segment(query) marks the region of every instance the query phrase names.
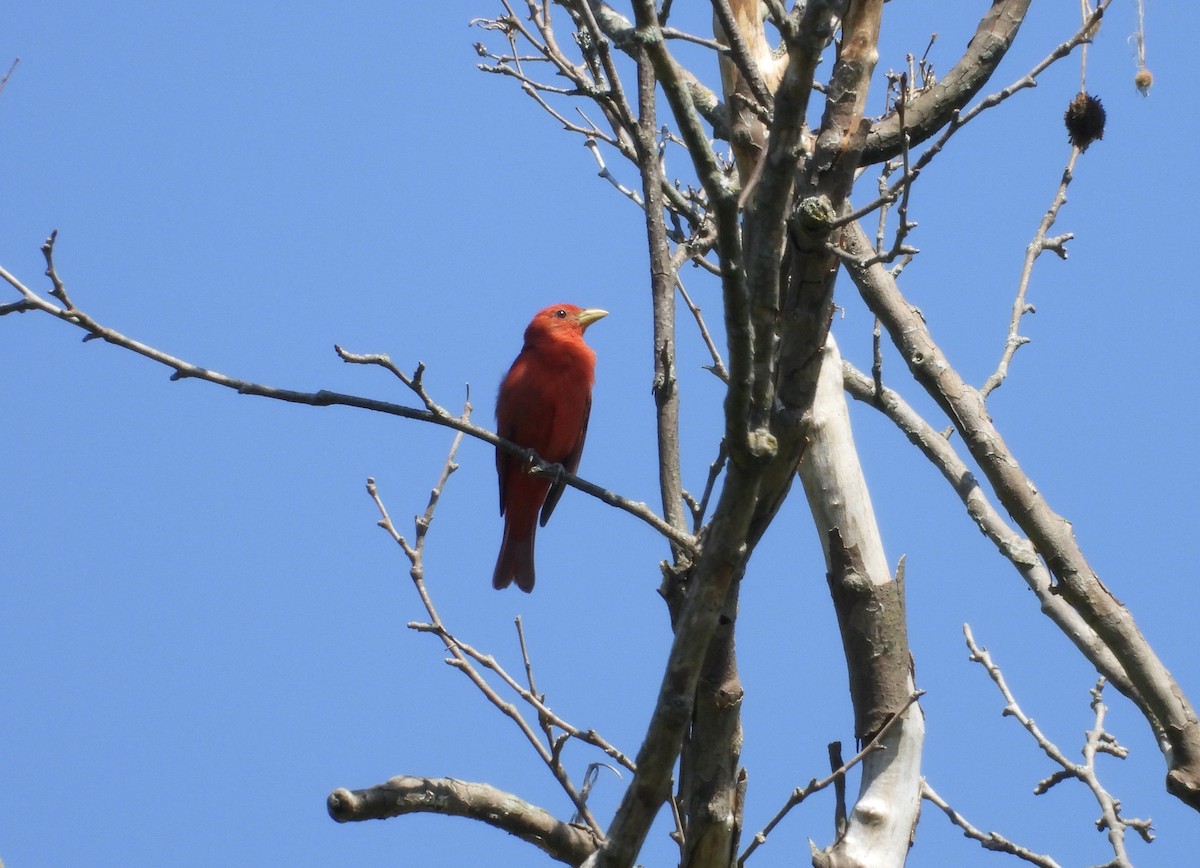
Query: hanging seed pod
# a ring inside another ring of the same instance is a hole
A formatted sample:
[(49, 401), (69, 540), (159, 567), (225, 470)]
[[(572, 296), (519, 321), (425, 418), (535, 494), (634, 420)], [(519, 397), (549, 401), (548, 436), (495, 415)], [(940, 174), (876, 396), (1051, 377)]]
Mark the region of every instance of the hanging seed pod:
[(1070, 103), (1064, 115), (1064, 119), (1071, 143), (1083, 152), (1093, 142), (1102, 138), (1106, 119), (1106, 113), (1099, 98), (1080, 91)]
[(1153, 83), (1153, 75), (1147, 68), (1143, 67), (1136, 72), (1134, 82), (1137, 89), (1143, 96), (1147, 96)]

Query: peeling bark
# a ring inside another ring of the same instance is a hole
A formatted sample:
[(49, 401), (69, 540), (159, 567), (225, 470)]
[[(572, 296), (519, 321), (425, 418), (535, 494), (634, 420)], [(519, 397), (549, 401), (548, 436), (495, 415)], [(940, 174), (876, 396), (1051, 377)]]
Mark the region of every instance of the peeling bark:
[(861, 788), (843, 833), (829, 849), (813, 854), (814, 866), (898, 866), (904, 863), (919, 813), (921, 787), (920, 764), (924, 734), (923, 714), (918, 705), (908, 703), (915, 689), (908, 641), (902, 573), (890, 574), (870, 497), (854, 443), (842, 382), (842, 360), (831, 335), (824, 350), (810, 429), (810, 441), (799, 470), (827, 562), (829, 583), (839, 624), (848, 671), (856, 738), (868, 744), (898, 712), (903, 718), (884, 735), (884, 749), (870, 753), (864, 760)]

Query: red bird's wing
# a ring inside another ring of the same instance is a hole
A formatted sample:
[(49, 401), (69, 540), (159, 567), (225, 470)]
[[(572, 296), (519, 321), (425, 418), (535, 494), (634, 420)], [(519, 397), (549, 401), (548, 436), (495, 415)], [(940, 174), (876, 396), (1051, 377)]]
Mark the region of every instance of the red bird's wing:
[[(520, 391), (520, 385), (524, 376), (526, 364), (525, 354), (523, 351), (514, 362), (499, 389), (497, 399), (497, 433), (501, 438), (517, 443), (520, 413), (514, 405), (519, 403), (519, 396), (513, 393)], [(506, 514), (509, 476), (518, 468), (522, 458), (496, 446), (495, 462), (499, 483), (499, 504), (501, 516)]]
[[(499, 485), (499, 502), (500, 514), (504, 516), (506, 503), (506, 481), (508, 465), (510, 457), (505, 450), (497, 447), (495, 451), (495, 461)], [(504, 430), (498, 430), (497, 433), (500, 438), (509, 439), (510, 433)]]
[[(575, 474), (579, 466), (589, 423), (592, 398), (589, 390), (584, 404), (579, 436), (571, 450), (560, 463), (568, 473)], [(551, 515), (564, 490), (565, 483), (559, 478), (552, 484), (540, 513), (540, 526), (545, 526)]]

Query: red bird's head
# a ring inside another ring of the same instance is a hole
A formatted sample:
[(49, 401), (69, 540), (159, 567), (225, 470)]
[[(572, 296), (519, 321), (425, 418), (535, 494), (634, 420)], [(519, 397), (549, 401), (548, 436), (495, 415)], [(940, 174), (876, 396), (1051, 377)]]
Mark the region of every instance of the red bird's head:
[(589, 325), (608, 315), (607, 311), (593, 308), (585, 309), (569, 304), (556, 304), (543, 309), (536, 314), (526, 329), (524, 337), (526, 345), (541, 343), (546, 340), (579, 339)]

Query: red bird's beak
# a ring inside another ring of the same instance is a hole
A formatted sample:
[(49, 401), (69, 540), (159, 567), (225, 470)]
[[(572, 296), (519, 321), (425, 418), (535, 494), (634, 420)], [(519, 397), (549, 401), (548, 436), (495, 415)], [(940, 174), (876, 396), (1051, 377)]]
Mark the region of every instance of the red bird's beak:
[(594, 309), (591, 308), (582, 310), (576, 317), (582, 329), (585, 330), (591, 324), (607, 316), (608, 312), (601, 309)]

